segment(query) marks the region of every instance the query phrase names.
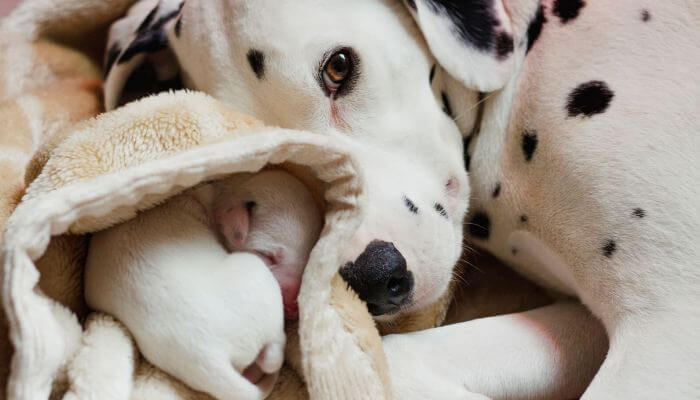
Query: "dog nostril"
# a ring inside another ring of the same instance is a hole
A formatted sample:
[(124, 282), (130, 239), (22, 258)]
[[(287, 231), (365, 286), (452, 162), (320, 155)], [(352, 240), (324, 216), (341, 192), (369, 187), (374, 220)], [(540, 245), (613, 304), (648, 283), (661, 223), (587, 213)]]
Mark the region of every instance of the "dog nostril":
[(387, 284), (387, 288), (390, 294), (393, 296), (400, 294), (402, 286), (402, 284), (401, 280), (396, 278), (391, 278)]

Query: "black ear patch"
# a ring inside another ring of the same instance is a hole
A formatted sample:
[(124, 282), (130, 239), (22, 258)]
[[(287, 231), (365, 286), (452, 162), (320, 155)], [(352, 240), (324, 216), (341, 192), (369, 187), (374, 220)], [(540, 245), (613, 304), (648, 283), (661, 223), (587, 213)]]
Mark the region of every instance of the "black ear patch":
[(258, 79), (263, 79), (265, 72), (265, 58), (264, 53), (258, 50), (254, 49), (250, 49), (247, 54), (247, 59), (253, 71)]
[(528, 39), (526, 53), (530, 51), (542, 32), (543, 27), (547, 20), (544, 13), (544, 6), (540, 6), (537, 11), (534, 17), (531, 21), (528, 27), (527, 35)]
[(572, 20), (573, 20), (579, 16), (580, 11), (586, 4), (584, 0), (556, 0), (553, 6), (553, 10), (554, 15), (558, 16), (563, 24), (567, 23)]
[(522, 137), (522, 142), (521, 146), (526, 161), (531, 161), (538, 144), (538, 139), (536, 130), (524, 130)]
[(411, 213), (416, 214), (417, 214), (419, 210), (418, 208), (413, 201), (408, 198), (409, 197), (404, 196), (403, 198), (404, 200), (404, 204)]
[(494, 0), (425, 0), (426, 4), (434, 14), (445, 15), (452, 21), (456, 33), (461, 40), (484, 52), (494, 51), (499, 59), (504, 58), (513, 51), (513, 38), (508, 34), (499, 30), (500, 23), (494, 14)]
[(490, 233), (490, 219), (486, 213), (482, 211), (477, 211), (472, 217), (468, 225), (468, 229), (471, 236), (478, 239), (485, 240), (489, 239)]
[(589, 81), (578, 86), (569, 94), (566, 107), (569, 117), (575, 117), (581, 115), (585, 117), (590, 117), (596, 114), (604, 113), (609, 106), (614, 96), (614, 94), (605, 82), (601, 81)]

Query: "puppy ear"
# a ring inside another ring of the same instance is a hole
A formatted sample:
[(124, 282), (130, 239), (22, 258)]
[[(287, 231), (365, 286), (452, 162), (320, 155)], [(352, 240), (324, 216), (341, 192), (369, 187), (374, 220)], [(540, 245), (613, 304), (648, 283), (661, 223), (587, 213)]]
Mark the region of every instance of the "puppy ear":
[[(504, 86), (514, 72), (515, 66), (514, 48), (522, 41), (528, 24), (512, 20), (504, 5), (504, 0), (404, 0), (407, 7), (413, 16), (424, 36), (431, 51), (443, 68), (468, 88), (483, 92), (498, 90)], [(510, 2), (532, 3), (532, 7), (527, 4), (516, 8), (537, 8), (537, 0), (514, 0)]]
[(178, 64), (169, 47), (169, 38), (173, 32), (177, 34), (179, 16), (185, 0), (141, 0), (133, 5), (125, 16), (113, 23), (109, 32), (104, 69), (104, 94), (105, 110), (111, 110), (124, 103), (147, 94), (169, 89), (181, 88)]
[(226, 246), (229, 251), (238, 251), (245, 250), (245, 246), (249, 232), (250, 220), (250, 214), (256, 203), (250, 202), (237, 202), (224, 209), (218, 209), (214, 211), (214, 218), (216, 225), (220, 232), (225, 242)]

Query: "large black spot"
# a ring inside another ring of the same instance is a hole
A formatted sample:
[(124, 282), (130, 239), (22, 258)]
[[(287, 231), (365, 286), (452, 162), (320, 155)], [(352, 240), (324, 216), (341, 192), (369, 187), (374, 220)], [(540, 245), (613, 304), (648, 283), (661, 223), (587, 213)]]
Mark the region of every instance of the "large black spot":
[(498, 43), (499, 39), (497, 29), (499, 26), (499, 22), (495, 15), (493, 4), (493, 0), (426, 0), (426, 4), (434, 13), (445, 15), (453, 22), (455, 31), (461, 39), (478, 49), (484, 51), (498, 50)]
[(632, 215), (635, 217), (640, 218), (640, 219), (645, 217), (646, 215), (646, 211), (640, 208), (635, 208), (633, 211)]
[(614, 96), (614, 94), (604, 81), (591, 81), (582, 84), (577, 87), (569, 94), (566, 107), (569, 117), (575, 117), (581, 115), (586, 117), (605, 112)]
[(449, 99), (446, 93), (443, 91), (441, 94), (443, 105), (443, 110), (449, 117), (454, 118), (453, 112), (451, 106)]
[(468, 229), (471, 236), (480, 239), (485, 240), (489, 238), (490, 232), (490, 220), (487, 214), (481, 211), (477, 211), (472, 217), (468, 225)]
[(581, 9), (585, 6), (585, 2), (582, 0), (555, 0), (553, 8), (553, 13), (560, 18), (562, 23), (566, 23), (576, 18), (579, 14)]
[(250, 49), (247, 54), (247, 59), (253, 71), (258, 79), (262, 79), (264, 76), (265, 70), (264, 66), (265, 56), (260, 50)]
[(411, 213), (416, 214), (418, 213), (418, 208), (413, 201), (408, 198), (409, 197), (404, 196), (403, 199), (404, 199), (404, 203), (407, 208)]
[(533, 130), (524, 130), (522, 137), (522, 142), (521, 146), (526, 161), (531, 161), (538, 144), (537, 132)]
[(539, 37), (542, 31), (544, 23), (548, 22), (544, 13), (544, 6), (540, 6), (537, 11), (534, 17), (531, 21), (528, 27), (527, 35), (528, 39), (526, 53), (530, 51), (536, 41)]
[(617, 246), (615, 241), (611, 239), (608, 239), (605, 243), (602, 249), (602, 251), (605, 257), (611, 258), (614, 253), (617, 249)]
[(470, 162), (471, 158), (469, 152), (469, 147), (471, 140), (474, 135), (470, 135), (463, 138), (463, 153), (465, 166), (465, 170), (469, 172), (470, 166)]
[(499, 60), (505, 59), (511, 53), (512, 53), (514, 48), (513, 37), (505, 32), (502, 32), (497, 35), (496, 50), (497, 56)]

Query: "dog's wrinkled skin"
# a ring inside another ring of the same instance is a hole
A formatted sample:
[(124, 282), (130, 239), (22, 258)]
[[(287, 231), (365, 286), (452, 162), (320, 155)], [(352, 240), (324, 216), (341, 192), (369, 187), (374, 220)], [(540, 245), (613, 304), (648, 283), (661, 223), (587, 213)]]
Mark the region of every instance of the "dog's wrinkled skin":
[[(225, 0), (217, 1), (144, 1), (133, 7), (128, 16), (114, 25), (110, 34), (106, 82), (106, 102), (108, 109), (119, 104), (126, 79), (144, 66), (151, 66), (164, 81), (174, 78), (178, 69), (186, 87), (201, 90), (268, 124), (307, 130), (320, 134), (350, 136), (358, 144), (357, 151), (368, 173), (369, 217), (346, 250), (346, 262), (354, 261), (372, 241), (379, 240), (392, 243), (402, 253), (415, 284), (410, 297), (392, 317), (426, 307), (445, 292), (460, 254), (462, 233), (461, 221), (466, 211), (469, 189), (461, 156), (462, 144), (459, 132), (433, 93), (429, 79), (434, 62), (402, 4), (390, 1), (298, 1), (294, 2)], [(323, 68), (332, 56), (341, 49), (349, 50), (346, 54), (353, 64), (343, 87), (333, 89)], [(405, 198), (422, 201), (416, 214), (408, 211)], [(372, 34), (379, 26), (383, 30), (381, 41)], [(412, 229), (400, 231), (392, 227), (404, 224)], [(438, 211), (438, 204), (443, 207), (448, 219)], [(148, 18), (144, 14), (149, 8), (155, 10)]]
[[(462, 2), (418, 0), (407, 2), (439, 62), (464, 84), (464, 88), (446, 87), (447, 96), (468, 89), (486, 92), (480, 132), (465, 138), (473, 194), (467, 226), (471, 239), (540, 284), (562, 293), (576, 296), (602, 323), (610, 341), (608, 355), (600, 325), (579, 306), (563, 303), (525, 313), (473, 321), (415, 334), (387, 337), (384, 343), (401, 398), (440, 398), (444, 387), (476, 391), (497, 398), (569, 398), (600, 399), (699, 399), (700, 393), (700, 313), (695, 305), (700, 299), (700, 123), (700, 85), (695, 68), (700, 62), (700, 2), (576, 1), (495, 0)], [(457, 116), (471, 110), (452, 107)], [(602, 365), (589, 385), (598, 363)], [(502, 367), (498, 374), (491, 374), (498, 365)]]
[[(321, 229), (322, 219), (307, 189), (297, 179), (283, 171), (265, 171), (254, 175), (242, 174), (220, 181), (200, 186), (130, 220), (93, 236), (86, 265), (86, 300), (92, 308), (111, 314), (123, 322), (133, 335), (142, 353), (150, 362), (196, 389), (222, 399), (241, 399), (258, 398), (271, 390), (284, 357), (284, 319), (280, 287), (284, 296), (295, 296), (308, 255)], [(218, 238), (217, 229), (228, 230), (231, 223), (237, 225), (234, 229), (247, 231), (237, 247), (246, 252), (228, 253)], [(248, 304), (255, 297), (255, 314), (240, 305)], [(244, 202), (256, 202), (249, 215)], [(269, 253), (276, 253), (274, 261), (266, 263)], [(284, 298), (290, 304), (295, 303), (295, 298)], [(238, 215), (238, 207), (242, 207), (244, 215)]]

